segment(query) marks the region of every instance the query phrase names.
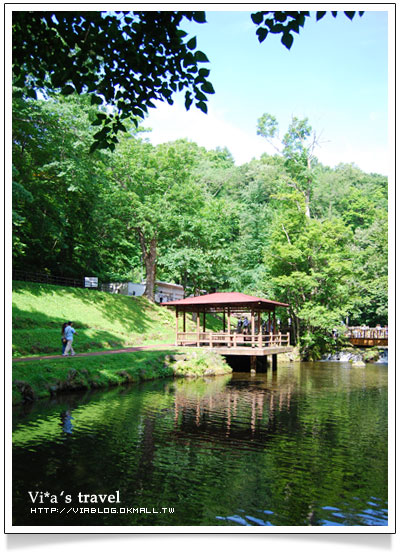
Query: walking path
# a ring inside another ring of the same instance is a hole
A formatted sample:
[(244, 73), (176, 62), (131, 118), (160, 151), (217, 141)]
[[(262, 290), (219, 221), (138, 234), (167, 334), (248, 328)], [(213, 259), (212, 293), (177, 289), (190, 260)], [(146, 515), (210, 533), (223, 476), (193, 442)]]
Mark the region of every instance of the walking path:
[[(162, 345), (151, 345), (127, 348), (115, 350), (111, 350), (95, 352), (75, 353), (75, 357), (95, 356), (113, 354), (134, 352), (138, 351), (153, 350), (160, 350), (168, 348), (175, 347), (175, 344), (164, 344)], [(12, 360), (13, 362), (24, 361), (36, 360), (53, 359), (60, 359), (64, 357), (70, 358), (70, 355), (66, 356), (60, 355), (51, 355), (47, 356), (36, 356), (13, 358)]]

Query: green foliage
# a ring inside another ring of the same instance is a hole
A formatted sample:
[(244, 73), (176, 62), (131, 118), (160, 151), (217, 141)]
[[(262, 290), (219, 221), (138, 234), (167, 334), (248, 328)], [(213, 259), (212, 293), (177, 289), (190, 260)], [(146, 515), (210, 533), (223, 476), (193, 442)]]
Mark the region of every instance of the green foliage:
[[(296, 342), (301, 345), (304, 357), (314, 358), (332, 343), (332, 332), (346, 319), (352, 324), (387, 324), (387, 178), (374, 174), (366, 174), (353, 165), (340, 165), (334, 169), (321, 166), (313, 155), (315, 135), (307, 119), (293, 118), (274, 156), (265, 155), (238, 168), (227, 149), (207, 150), (185, 140), (154, 146), (140, 138), (140, 131), (124, 131), (113, 153), (89, 152), (93, 129), (91, 122), (97, 110), (90, 96), (82, 94), (37, 101), (15, 96), (13, 110), (13, 263), (16, 268), (78, 278), (89, 275), (98, 276), (100, 281), (137, 279), (146, 270), (147, 296), (152, 299), (156, 279), (184, 285), (186, 295), (207, 291), (240, 291), (288, 302)], [(19, 353), (59, 351), (58, 340), (53, 344), (43, 326), (35, 326), (37, 333), (27, 337), (23, 326), (15, 334), (16, 349)], [(107, 326), (99, 335), (91, 328), (80, 336), (83, 350), (124, 345), (132, 341), (129, 332), (111, 332)], [(277, 123), (273, 116), (265, 114), (259, 119), (259, 133), (275, 144), (279, 141)], [(281, 311), (277, 313), (285, 327), (287, 314)], [(154, 342), (166, 336), (154, 330)]]
[[(100, 149), (108, 149), (113, 152), (118, 142), (118, 134), (126, 131), (125, 121), (130, 120), (137, 126), (156, 101), (165, 101), (173, 105), (173, 95), (178, 92), (185, 91), (185, 106), (187, 111), (193, 104), (203, 112), (207, 113), (207, 95), (214, 93), (213, 84), (207, 80), (210, 71), (199, 64), (209, 63), (206, 53), (196, 50), (197, 44), (196, 36), (186, 41), (187, 33), (179, 28), (184, 19), (202, 24), (206, 22), (205, 12), (182, 11), (110, 12), (14, 11), (12, 27), (13, 35), (13, 82), (25, 98), (36, 99), (39, 91), (45, 94), (60, 93), (65, 96), (84, 93), (90, 95), (90, 102), (94, 107), (107, 106), (107, 111), (95, 111), (91, 124), (101, 127), (93, 136), (90, 152)], [(292, 31), (298, 34), (310, 12), (278, 12), (258, 12), (251, 15), (252, 20), (258, 27), (256, 33), (260, 42), (264, 41), (269, 32), (282, 34), (281, 42), (289, 50), (293, 43)], [(317, 12), (317, 22), (327, 12)], [(350, 20), (356, 12), (344, 12)], [(331, 12), (336, 18), (337, 12)]]
[(273, 295), (290, 304), (290, 313), (296, 338), (300, 343), (304, 357), (313, 358), (325, 348), (330, 338), (333, 344), (332, 332), (345, 318), (350, 306), (352, 292), (349, 282), (352, 269), (352, 264), (349, 244), (351, 233), (344, 223), (338, 219), (321, 222), (313, 219), (307, 219), (302, 211), (298, 209), (294, 199), (286, 197), (280, 211), (275, 213), (270, 236), (270, 243), (265, 253), (265, 262), (267, 268), (265, 286)]
[(58, 98), (46, 101), (28, 101), (15, 97), (13, 107), (13, 161), (18, 181), (14, 202), (17, 207), (18, 219), (14, 226), (14, 235), (19, 245), (25, 246), (24, 250), (14, 250), (14, 266), (34, 270), (40, 261), (41, 269), (48, 268), (55, 274), (69, 276), (76, 274), (99, 274), (99, 265), (105, 238), (101, 232), (103, 211), (102, 198), (106, 177), (104, 172), (105, 156), (99, 153), (88, 155), (91, 138), (90, 114), (92, 110), (84, 97)]
[(257, 134), (265, 138), (282, 155), (286, 172), (285, 180), (287, 188), (292, 188), (303, 195), (305, 204), (304, 209), (307, 216), (310, 217), (310, 202), (312, 197), (314, 184), (314, 171), (316, 160), (313, 154), (316, 143), (316, 135), (309, 123), (307, 118), (301, 119), (293, 117), (287, 131), (284, 135), (282, 139), (279, 138), (277, 118), (269, 114), (265, 113), (258, 119)]
[(115, 149), (118, 134), (126, 129), (123, 122), (130, 117), (137, 124), (154, 105), (154, 101), (161, 100), (173, 104), (172, 95), (178, 91), (186, 90), (186, 109), (193, 103), (203, 112), (207, 112), (206, 95), (214, 93), (213, 85), (207, 80), (210, 71), (200, 66), (209, 61), (202, 51), (193, 51), (196, 47), (196, 37), (185, 42), (186, 33), (179, 28), (183, 19), (205, 23), (205, 12), (173, 12), (163, 11), (103, 13), (98, 11), (87, 12), (13, 11), (13, 73), (15, 85), (23, 89), (28, 97), (36, 98), (37, 91), (60, 92), (64, 95), (87, 93), (91, 95), (91, 105), (105, 104), (113, 109), (107, 112), (97, 112), (92, 124), (102, 126), (93, 136), (92, 152), (96, 149)]
[(257, 128), (257, 135), (261, 135), (263, 137), (269, 137), (274, 138), (278, 130), (278, 123), (277, 119), (272, 114), (265, 113), (258, 119)]
[[(260, 43), (265, 40), (269, 33), (281, 35), (281, 42), (289, 51), (294, 41), (293, 33), (299, 34), (300, 28), (304, 27), (306, 19), (312, 17), (309, 11), (291, 11), (287, 12), (283, 11), (261, 11), (252, 14), (251, 18), (253, 22), (257, 27), (256, 33)], [(316, 11), (316, 22), (324, 17), (327, 12), (323, 11)], [(356, 12), (350, 11), (344, 11), (345, 15), (352, 20)], [(338, 12), (332, 10), (331, 14), (336, 18)], [(364, 12), (361, 11), (357, 13), (361, 16)]]
[(355, 324), (362, 323), (369, 326), (384, 325), (388, 324), (388, 238), (387, 215), (380, 211), (375, 216), (374, 222), (366, 229), (357, 229), (354, 234), (353, 255), (353, 274), (354, 290), (358, 293), (354, 299), (350, 314), (351, 323)]
[(175, 376), (192, 377), (214, 376), (221, 375), (231, 374), (232, 372), (231, 368), (227, 365), (223, 356), (219, 355), (212, 351), (207, 351), (201, 350), (199, 353), (194, 350), (188, 350), (182, 354), (182, 353), (172, 358), (176, 360), (172, 365)]

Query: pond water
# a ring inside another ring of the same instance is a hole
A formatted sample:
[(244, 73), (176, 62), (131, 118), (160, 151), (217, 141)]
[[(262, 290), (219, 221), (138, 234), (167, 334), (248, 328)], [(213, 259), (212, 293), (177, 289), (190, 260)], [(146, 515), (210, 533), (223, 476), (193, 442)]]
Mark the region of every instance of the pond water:
[[(192, 380), (186, 379), (154, 381), (108, 391), (72, 395), (14, 408), (13, 459), (13, 525), (112, 526), (307, 526), (380, 526), (387, 525), (387, 365), (371, 365), (361, 368), (337, 362), (279, 364), (278, 371), (255, 375), (236, 373), (231, 376)], [(111, 500), (102, 502), (100, 495), (109, 496)]]

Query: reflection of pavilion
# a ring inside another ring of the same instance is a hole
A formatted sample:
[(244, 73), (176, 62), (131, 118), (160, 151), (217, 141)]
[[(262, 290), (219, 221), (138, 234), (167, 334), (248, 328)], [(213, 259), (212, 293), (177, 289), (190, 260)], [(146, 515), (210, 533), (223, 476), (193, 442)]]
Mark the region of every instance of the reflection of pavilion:
[[(164, 303), (165, 306), (174, 306), (176, 310), (176, 345), (194, 345), (198, 347), (207, 347), (226, 356), (250, 356), (252, 369), (256, 369), (256, 359), (259, 358), (259, 367), (265, 371), (267, 355), (272, 355), (273, 367), (276, 368), (278, 353), (291, 352), (289, 333), (282, 334), (277, 328), (276, 307), (288, 307), (288, 304), (283, 303), (234, 292), (229, 293), (217, 293), (196, 297), (192, 297)], [(206, 313), (215, 314), (222, 314), (223, 330), (218, 332), (206, 331)], [(249, 326), (242, 330), (232, 327), (231, 316), (238, 316), (250, 314)], [(196, 314), (196, 332), (190, 332), (186, 331), (186, 313)], [(182, 332), (179, 326), (179, 312), (182, 316)], [(200, 324), (200, 316), (202, 316), (202, 328)], [(267, 319), (262, 319), (263, 314)]]
[(273, 429), (275, 411), (286, 411), (290, 409), (293, 390), (293, 384), (289, 383), (276, 389), (266, 383), (252, 386), (250, 382), (248, 389), (236, 387), (232, 384), (227, 385), (223, 391), (212, 392), (202, 395), (177, 389), (175, 393), (174, 409), (175, 413), (174, 418), (175, 430), (181, 430), (186, 425), (196, 430), (205, 427), (214, 435), (226, 437), (231, 437), (244, 439), (249, 438), (249, 432), (253, 438), (259, 425), (263, 424), (263, 429)]

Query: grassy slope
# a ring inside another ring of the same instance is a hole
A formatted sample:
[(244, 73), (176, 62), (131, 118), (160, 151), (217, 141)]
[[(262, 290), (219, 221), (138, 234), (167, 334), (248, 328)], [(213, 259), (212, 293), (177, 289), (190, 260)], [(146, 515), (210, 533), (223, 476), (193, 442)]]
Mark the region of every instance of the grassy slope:
[[(63, 322), (71, 320), (78, 333), (74, 340), (74, 347), (76, 352), (87, 352), (132, 346), (173, 343), (175, 339), (175, 315), (172, 311), (150, 302), (145, 297), (130, 297), (106, 293), (93, 290), (13, 281), (13, 356), (56, 354), (61, 353), (61, 326)], [(217, 319), (210, 318), (207, 323), (208, 327), (218, 330), (221, 325)], [(189, 329), (194, 330), (194, 324), (189, 321)]]
[[(32, 283), (13, 282), (13, 357), (25, 355), (61, 354), (61, 324), (70, 319), (78, 333), (73, 342), (76, 352), (88, 352), (130, 346), (173, 343), (175, 339), (175, 317), (174, 312), (150, 302), (142, 297), (129, 297), (89, 290)], [(48, 396), (61, 392), (78, 389), (88, 389), (169, 376), (182, 373), (201, 374), (211, 367), (221, 372), (223, 364), (210, 356), (192, 360), (181, 369), (175, 371), (173, 363), (174, 353), (185, 352), (188, 358), (187, 350), (167, 350), (79, 357), (50, 360), (13, 362), (13, 404)], [(207, 322), (208, 329), (219, 330), (222, 322), (211, 316)], [(187, 319), (187, 330), (194, 330), (195, 325)]]

